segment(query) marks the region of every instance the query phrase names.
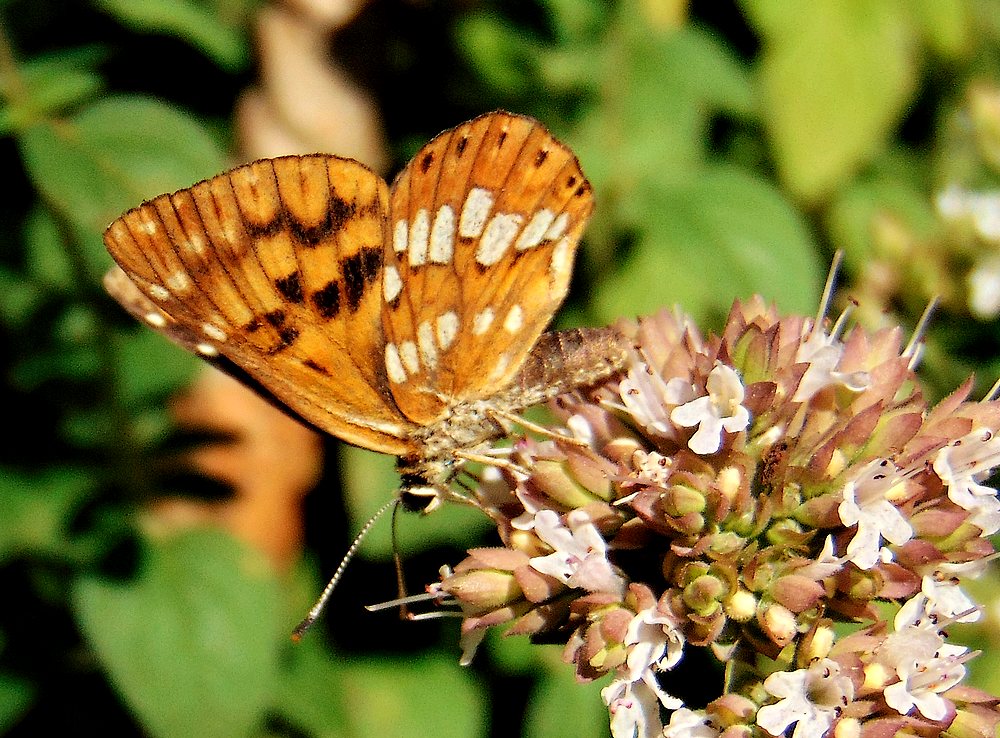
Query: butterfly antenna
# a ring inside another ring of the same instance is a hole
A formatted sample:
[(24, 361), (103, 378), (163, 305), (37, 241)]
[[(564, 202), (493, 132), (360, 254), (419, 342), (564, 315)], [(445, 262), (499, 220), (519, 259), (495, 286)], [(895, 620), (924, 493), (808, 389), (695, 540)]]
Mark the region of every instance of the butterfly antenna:
[[(299, 642), (305, 633), (321, 615), (327, 603), (354, 555), (364, 539), (373, 526), (391, 507), (398, 508), (399, 498), (395, 498), (386, 503), (375, 512), (362, 527), (346, 552), (337, 568), (316, 602), (305, 617), (294, 629), (291, 637), (294, 642)], [(393, 539), (395, 542), (395, 523), (393, 523)], [(395, 511), (392, 519), (395, 521)]]

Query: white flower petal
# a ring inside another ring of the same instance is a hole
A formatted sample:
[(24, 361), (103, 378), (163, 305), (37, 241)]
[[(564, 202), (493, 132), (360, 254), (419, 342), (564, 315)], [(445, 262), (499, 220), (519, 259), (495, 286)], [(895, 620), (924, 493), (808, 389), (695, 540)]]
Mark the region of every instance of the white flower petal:
[(539, 538), (554, 550), (551, 554), (530, 558), (529, 563), (535, 570), (553, 577), (570, 587), (586, 589), (591, 592), (604, 592), (621, 595), (625, 588), (625, 581), (614, 569), (607, 557), (607, 546), (600, 533), (586, 515), (576, 515), (572, 513), (568, 516), (569, 528), (564, 525), (555, 511), (544, 509), (534, 515), (534, 529)]

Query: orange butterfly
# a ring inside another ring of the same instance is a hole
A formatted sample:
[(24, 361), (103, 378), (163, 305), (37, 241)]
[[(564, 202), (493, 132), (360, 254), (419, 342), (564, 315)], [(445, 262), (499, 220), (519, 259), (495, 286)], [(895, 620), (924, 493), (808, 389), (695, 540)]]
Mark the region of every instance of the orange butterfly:
[(457, 470), (503, 432), (501, 416), (606, 377), (622, 365), (626, 351), (611, 329), (575, 330), (541, 334), (567, 293), (576, 246), (593, 208), (592, 191), (573, 153), (534, 119), (496, 111), (442, 133), (420, 150), (391, 186), (357, 161), (329, 155), (289, 156), (244, 165), (173, 194), (159, 196), (122, 215), (104, 232), (105, 245), (120, 267), (105, 278), (108, 289), (134, 316), (206, 358), (225, 358), (305, 421), (354, 445), (397, 456), (403, 491), (438, 499)]

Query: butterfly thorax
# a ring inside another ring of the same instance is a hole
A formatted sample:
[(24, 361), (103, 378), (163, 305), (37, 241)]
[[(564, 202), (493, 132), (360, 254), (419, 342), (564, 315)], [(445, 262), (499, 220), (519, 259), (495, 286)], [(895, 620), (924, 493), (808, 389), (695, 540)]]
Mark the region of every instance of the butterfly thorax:
[(420, 453), (398, 459), (397, 466), (401, 481), (398, 495), (407, 509), (426, 512), (436, 509), (441, 501), (449, 497), (449, 484), (461, 469), (464, 461), (456, 452), (488, 452), (490, 442), (500, 438), (505, 434), (504, 428), (489, 412), (496, 404), (484, 400), (456, 403), (445, 418), (421, 429), (415, 440), (420, 444)]
[(485, 400), (475, 400), (454, 405), (446, 417), (438, 422), (420, 429), (416, 437), (422, 447), (422, 455), (426, 458), (451, 457), (457, 449), (473, 450), (504, 435), (504, 429), (490, 413), (491, 409), (496, 408), (498, 403)]

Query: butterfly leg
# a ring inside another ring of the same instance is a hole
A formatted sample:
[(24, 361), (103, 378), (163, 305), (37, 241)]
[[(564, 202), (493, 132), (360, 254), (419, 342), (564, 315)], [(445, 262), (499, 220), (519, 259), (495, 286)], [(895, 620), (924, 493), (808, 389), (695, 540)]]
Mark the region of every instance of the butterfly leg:
[(397, 512), (400, 506), (396, 506), (393, 510), (391, 521), (391, 536), (393, 556), (396, 571), (398, 599), (399, 605), (399, 618), (402, 620), (412, 619), (412, 615), (407, 606), (407, 590), (402, 556), (399, 551), (398, 540)]
[(502, 421), (506, 420), (520, 426), (526, 430), (533, 432), (544, 437), (580, 446), (589, 446), (588, 441), (570, 435), (556, 431), (531, 421), (517, 414), (498, 408), (489, 408), (488, 413), (497, 423), (503, 425)]
[[(455, 456), (464, 460), (506, 470), (518, 475), (524, 476), (528, 476), (528, 471), (519, 465), (511, 461), (492, 454), (492, 452), (477, 452), (465, 450), (455, 450)], [(507, 449), (497, 449), (496, 451), (503, 453), (507, 453)]]

